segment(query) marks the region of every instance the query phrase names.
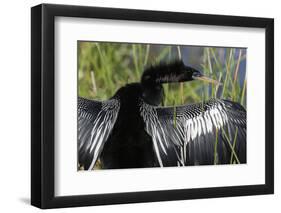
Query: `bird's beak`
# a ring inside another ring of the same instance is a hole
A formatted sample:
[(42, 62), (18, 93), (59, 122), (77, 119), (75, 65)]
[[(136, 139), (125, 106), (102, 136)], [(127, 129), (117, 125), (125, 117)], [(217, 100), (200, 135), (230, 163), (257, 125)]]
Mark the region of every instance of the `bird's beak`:
[(195, 80), (199, 80), (203, 81), (207, 83), (211, 83), (216, 85), (220, 85), (219, 86), (223, 84), (219, 81), (208, 77), (200, 73), (201, 74), (196, 73), (197, 74), (192, 76), (192, 78)]

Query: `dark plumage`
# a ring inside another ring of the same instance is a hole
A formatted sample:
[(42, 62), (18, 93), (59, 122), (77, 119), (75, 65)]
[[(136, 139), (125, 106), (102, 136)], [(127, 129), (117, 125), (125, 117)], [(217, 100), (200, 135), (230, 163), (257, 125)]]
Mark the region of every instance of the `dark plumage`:
[(191, 81), (197, 79), (207, 79), (200, 72), (190, 67), (185, 66), (182, 62), (176, 62), (169, 64), (162, 64), (148, 68), (144, 72), (140, 83), (129, 84), (119, 89), (111, 99), (101, 102), (78, 98), (78, 162), (86, 169), (92, 169), (99, 157), (103, 168), (111, 169), (118, 168), (138, 168), (160, 166), (174, 166), (214, 164), (227, 164), (231, 162), (246, 163), (246, 111), (240, 104), (225, 100), (212, 100), (202, 103), (173, 107), (158, 107), (163, 98), (163, 83)]

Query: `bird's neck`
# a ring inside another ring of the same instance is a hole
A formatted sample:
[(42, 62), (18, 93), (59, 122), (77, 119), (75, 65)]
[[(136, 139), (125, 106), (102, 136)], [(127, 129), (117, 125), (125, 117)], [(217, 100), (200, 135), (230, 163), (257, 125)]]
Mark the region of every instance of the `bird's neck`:
[(151, 84), (147, 85), (142, 85), (142, 97), (145, 102), (152, 105), (159, 106), (162, 101), (164, 95), (163, 88), (161, 84)]

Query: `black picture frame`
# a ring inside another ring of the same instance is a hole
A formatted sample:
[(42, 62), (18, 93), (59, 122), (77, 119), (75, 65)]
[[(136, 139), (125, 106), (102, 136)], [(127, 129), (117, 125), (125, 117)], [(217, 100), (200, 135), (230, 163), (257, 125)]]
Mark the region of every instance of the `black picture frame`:
[[(42, 4), (31, 8), (31, 124), (31, 204), (43, 209), (50, 208), (128, 203), (161, 201), (206, 198), (211, 198), (233, 196), (240, 196), (266, 194), (272, 194), (274, 191), (274, 20), (269, 18), (262, 18), (231, 16), (155, 11), (104, 8), (98, 7), (74, 6), (46, 4)], [(54, 152), (55, 110), (54, 59), (54, 21), (57, 16), (69, 17), (92, 18), (154, 22), (191, 24), (261, 28), (265, 29), (266, 34), (265, 65), (266, 76), (265, 80), (266, 90), (266, 101), (265, 112), (266, 116), (265, 141), (265, 184), (258, 185), (232, 186), (207, 188), (136, 192), (70, 196), (55, 197), (54, 192), (54, 179), (55, 175), (54, 166)]]

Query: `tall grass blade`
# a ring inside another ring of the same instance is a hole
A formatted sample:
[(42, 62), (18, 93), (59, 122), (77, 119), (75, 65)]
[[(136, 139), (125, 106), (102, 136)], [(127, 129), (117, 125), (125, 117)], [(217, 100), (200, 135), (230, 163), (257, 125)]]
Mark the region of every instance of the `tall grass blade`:
[[(238, 132), (238, 128), (236, 127), (235, 135), (233, 145), (233, 149), (235, 150), (236, 143), (237, 139)], [(231, 153), (230, 164), (233, 164), (234, 163), (233, 160), (234, 153), (233, 152)]]

